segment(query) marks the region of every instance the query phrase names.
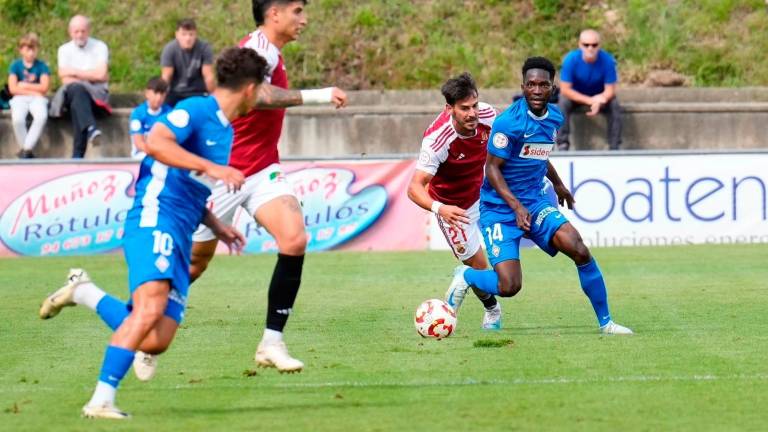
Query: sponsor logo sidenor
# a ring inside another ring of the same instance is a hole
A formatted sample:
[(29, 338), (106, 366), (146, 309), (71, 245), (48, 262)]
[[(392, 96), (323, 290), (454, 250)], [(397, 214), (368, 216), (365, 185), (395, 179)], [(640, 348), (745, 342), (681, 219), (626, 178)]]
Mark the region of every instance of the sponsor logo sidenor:
[(543, 160), (548, 160), (549, 155), (553, 148), (553, 144), (549, 143), (526, 143), (521, 149), (520, 156), (521, 158)]

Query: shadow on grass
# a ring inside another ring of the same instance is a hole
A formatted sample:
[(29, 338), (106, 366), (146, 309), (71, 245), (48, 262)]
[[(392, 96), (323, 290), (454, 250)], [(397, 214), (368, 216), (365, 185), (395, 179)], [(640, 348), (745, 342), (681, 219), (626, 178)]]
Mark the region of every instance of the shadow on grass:
[[(173, 413), (188, 416), (198, 416), (221, 415), (244, 413), (290, 412), (288, 413), (304, 412), (310, 410), (320, 410), (333, 409), (337, 410), (354, 409), (365, 407), (373, 407), (377, 408), (392, 407), (399, 405), (394, 403), (347, 401), (343, 399), (335, 399), (332, 401), (327, 401), (315, 403), (289, 404), (272, 404), (257, 406), (213, 407), (208, 406), (204, 407), (186, 407), (182, 408), (172, 407), (167, 410)], [(156, 415), (166, 415), (161, 412), (157, 412)]]

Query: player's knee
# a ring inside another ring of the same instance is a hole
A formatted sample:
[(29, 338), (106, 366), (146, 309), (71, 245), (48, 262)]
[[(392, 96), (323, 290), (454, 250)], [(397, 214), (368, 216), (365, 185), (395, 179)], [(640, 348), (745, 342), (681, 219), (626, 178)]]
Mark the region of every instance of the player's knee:
[(195, 262), (194, 260), (190, 265), (190, 270), (189, 268), (190, 276), (190, 283), (193, 282), (203, 274), (207, 268), (208, 264), (208, 260), (202, 260)]
[(190, 282), (194, 282), (198, 278), (205, 272), (213, 255), (211, 254), (201, 254), (193, 252), (189, 269), (190, 275)]
[(502, 297), (511, 297), (517, 294), (522, 288), (522, 281), (517, 278), (509, 278), (499, 277), (498, 287), (499, 295)]
[(574, 262), (578, 265), (583, 265), (588, 263), (591, 259), (591, 255), (588, 248), (582, 241), (578, 241), (575, 246), (574, 251), (572, 258)]
[(305, 231), (303, 230), (285, 236), (281, 239), (278, 239), (278, 248), (281, 253), (292, 255), (303, 255), (306, 250), (308, 239)]
[(136, 307), (134, 308), (133, 312), (136, 316), (138, 325), (145, 328), (149, 329), (155, 326), (163, 316), (164, 312), (164, 307), (153, 304)]

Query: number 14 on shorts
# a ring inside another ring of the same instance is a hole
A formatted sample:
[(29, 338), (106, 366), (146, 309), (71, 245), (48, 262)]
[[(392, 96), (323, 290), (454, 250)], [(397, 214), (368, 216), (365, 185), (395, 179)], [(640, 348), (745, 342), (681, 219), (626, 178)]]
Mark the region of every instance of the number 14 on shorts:
[(489, 245), (493, 245), (495, 240), (499, 242), (503, 241), (503, 235), (501, 226), (500, 222), (493, 225), (485, 228)]

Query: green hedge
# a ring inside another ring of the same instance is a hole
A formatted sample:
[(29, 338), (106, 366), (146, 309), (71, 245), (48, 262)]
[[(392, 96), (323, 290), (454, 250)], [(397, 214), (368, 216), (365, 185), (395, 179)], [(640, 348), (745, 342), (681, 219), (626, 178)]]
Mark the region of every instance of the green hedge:
[[(686, 75), (693, 86), (768, 85), (768, 13), (765, 0), (630, 0), (622, 1), (526, 0), (311, 0), (308, 9), (310, 24), (299, 42), (287, 45), (284, 52), (293, 85), (303, 87), (334, 83), (352, 89), (432, 88), (450, 75), (469, 69), (483, 87), (516, 87), (521, 63), (529, 55), (545, 55), (558, 62), (567, 51), (574, 48), (579, 30), (592, 26), (603, 33), (604, 47), (618, 58), (622, 83), (642, 82), (652, 69), (670, 69)], [(159, 54), (163, 45), (173, 37), (175, 22), (186, 15), (197, 19), (200, 36), (212, 43), (217, 51), (233, 44), (253, 28), (249, 1), (235, 0), (158, 2), (142, 0), (119, 2), (108, 0), (0, 0), (0, 67), (6, 69), (16, 55), (16, 40), (26, 31), (38, 31), (44, 44), (41, 57), (54, 67), (57, 46), (67, 41), (66, 26), (71, 14), (82, 13), (94, 18), (94, 36), (107, 42), (111, 51), (110, 72), (113, 93), (140, 90), (148, 77), (159, 73)]]

